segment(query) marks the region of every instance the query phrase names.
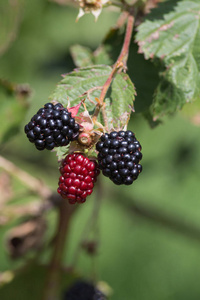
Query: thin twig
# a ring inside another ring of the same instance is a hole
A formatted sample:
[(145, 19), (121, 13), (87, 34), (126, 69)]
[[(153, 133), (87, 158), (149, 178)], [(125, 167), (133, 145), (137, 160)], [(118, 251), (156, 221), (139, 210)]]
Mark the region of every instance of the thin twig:
[(50, 198), (52, 194), (52, 193), (51, 189), (47, 187), (44, 183), (32, 176), (28, 173), (18, 167), (10, 161), (1, 156), (0, 157), (0, 168), (4, 169), (7, 173), (11, 174), (11, 175), (16, 177), (27, 186), (28, 186), (28, 188), (37, 194), (38, 194), (44, 199)]

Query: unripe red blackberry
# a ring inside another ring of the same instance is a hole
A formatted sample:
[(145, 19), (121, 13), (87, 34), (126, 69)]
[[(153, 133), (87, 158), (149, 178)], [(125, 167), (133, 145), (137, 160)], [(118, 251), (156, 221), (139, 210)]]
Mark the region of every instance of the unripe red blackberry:
[(98, 156), (99, 167), (104, 175), (110, 178), (115, 184), (119, 185), (123, 184), (128, 185), (132, 184), (134, 180), (136, 180), (139, 174), (142, 170), (142, 167), (139, 163), (142, 158), (141, 147), (140, 143), (136, 140), (134, 132), (127, 130), (129, 131), (120, 131), (118, 132), (114, 131), (109, 134), (107, 133), (102, 135), (100, 139), (96, 145), (96, 150), (99, 151)]
[(90, 283), (83, 281), (80, 280), (80, 281), (75, 282), (64, 294), (63, 300), (106, 300), (106, 296), (100, 291), (91, 283)]
[(59, 182), (58, 192), (65, 200), (65, 198), (69, 200), (69, 203), (73, 204), (77, 202), (81, 203), (85, 202), (87, 196), (93, 193), (93, 188), (95, 181), (100, 172), (98, 166), (97, 162), (95, 160), (91, 160), (83, 155), (79, 153), (75, 153), (73, 154), (68, 154), (62, 162), (60, 169), (61, 177), (60, 175)]
[(38, 150), (42, 150), (46, 149), (51, 150), (55, 147), (64, 146), (68, 145), (70, 141), (77, 139), (79, 134), (79, 124), (74, 121), (76, 120), (72, 117), (70, 112), (59, 103), (55, 104), (50, 103), (46, 103), (43, 108), (40, 108), (37, 113), (32, 117), (30, 122), (25, 126), (24, 130), (30, 142), (34, 143)]

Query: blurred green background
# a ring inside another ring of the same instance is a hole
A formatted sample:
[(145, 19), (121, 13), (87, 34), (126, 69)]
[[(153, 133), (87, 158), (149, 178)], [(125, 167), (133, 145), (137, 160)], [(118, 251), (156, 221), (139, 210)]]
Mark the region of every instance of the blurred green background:
[[(174, 117), (162, 119), (164, 123), (152, 130), (141, 114), (133, 114), (128, 128), (135, 132), (143, 147), (143, 171), (136, 182), (131, 186), (117, 187), (101, 175), (103, 195), (98, 222), (99, 249), (95, 261), (82, 252), (76, 264), (77, 268), (83, 276), (89, 279), (95, 265), (98, 280), (103, 280), (113, 289), (111, 300), (149, 300), (153, 299), (172, 300), (195, 300), (200, 298), (200, 287), (199, 283), (200, 271), (200, 213), (200, 150), (199, 127), (195, 126), (181, 113), (177, 113)], [(15, 136), (0, 148), (1, 155), (12, 161), (18, 166), (47, 183), (51, 188), (56, 190), (59, 173), (57, 160), (54, 153), (36, 151), (34, 147), (27, 140), (23, 132), (24, 125), (36, 111), (45, 103), (63, 74), (69, 72), (75, 67), (69, 52), (70, 45), (79, 44), (96, 49), (111, 26), (115, 24), (120, 13), (107, 10), (103, 11), (96, 24), (92, 15), (86, 15), (76, 23), (77, 9), (42, 0), (26, 1), (21, 9), (21, 22), (16, 34), (16, 38), (0, 59), (0, 77), (16, 83), (28, 83), (33, 91), (30, 100), (30, 108), (21, 125), (20, 133)], [(86, 223), (92, 214), (94, 202), (98, 200), (98, 195), (96, 191), (78, 210), (73, 218), (65, 259), (66, 264), (70, 264)], [(0, 228), (1, 247), (0, 256), (0, 273), (18, 266), (20, 262), (13, 262), (6, 253), (5, 246), (5, 233), (13, 224)], [(55, 221), (55, 213), (50, 213), (49, 218), (49, 225), (48, 236), (54, 231)], [(20, 188), (16, 180), (15, 189)], [(3, 18), (9, 18), (9, 14)]]

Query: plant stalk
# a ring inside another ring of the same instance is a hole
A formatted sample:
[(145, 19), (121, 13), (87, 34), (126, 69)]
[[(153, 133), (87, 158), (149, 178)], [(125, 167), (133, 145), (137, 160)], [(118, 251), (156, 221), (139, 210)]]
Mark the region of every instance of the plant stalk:
[(59, 292), (59, 288), (61, 280), (62, 260), (64, 252), (67, 236), (67, 234), (69, 230), (69, 228), (71, 217), (75, 209), (75, 207), (74, 206), (70, 206), (66, 200), (62, 198), (61, 204), (59, 207), (59, 218), (57, 232), (54, 243), (54, 247), (52, 257), (49, 266), (49, 268), (43, 298), (43, 300), (57, 300), (59, 296), (58, 294)]
[(134, 11), (130, 10), (128, 16), (126, 31), (123, 45), (119, 56), (117, 60), (113, 66), (112, 70), (102, 89), (99, 100), (100, 105), (101, 103), (102, 108), (101, 108), (104, 121), (106, 129), (108, 129), (108, 121), (106, 116), (104, 99), (109, 88), (116, 73), (120, 70), (126, 70), (127, 68), (126, 64), (128, 59), (129, 49), (130, 44), (133, 30), (134, 22)]

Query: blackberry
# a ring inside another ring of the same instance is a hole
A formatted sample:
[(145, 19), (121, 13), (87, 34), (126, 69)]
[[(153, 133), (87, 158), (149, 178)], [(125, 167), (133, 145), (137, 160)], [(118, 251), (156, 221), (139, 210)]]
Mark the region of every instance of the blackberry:
[(101, 292), (91, 283), (83, 281), (80, 280), (80, 281), (75, 282), (64, 294), (63, 300), (106, 300), (106, 299), (105, 295)]
[(61, 175), (59, 179), (59, 186), (57, 190), (60, 195), (65, 199), (65, 198), (69, 200), (69, 203), (73, 204), (77, 202), (81, 203), (85, 202), (87, 196), (93, 192), (93, 187), (97, 177), (100, 173), (97, 162), (86, 157), (79, 153), (73, 153), (75, 154), (70, 154), (65, 157), (61, 164), (60, 171)]
[(55, 147), (64, 146), (68, 145), (72, 141), (78, 138), (79, 132), (79, 124), (75, 122), (75, 119), (71, 115), (71, 113), (59, 103), (55, 104), (50, 103), (46, 103), (43, 108), (40, 108), (37, 113), (32, 117), (30, 122), (26, 126), (25, 124), (24, 130), (30, 142), (35, 144), (35, 146), (38, 150), (42, 150), (46, 149), (51, 150)]
[(123, 184), (128, 185), (132, 184), (134, 180), (136, 180), (139, 174), (142, 170), (142, 167), (139, 163), (142, 158), (141, 147), (140, 142), (135, 138), (135, 134), (129, 130), (127, 131), (120, 131), (118, 132), (114, 131), (109, 134), (102, 135), (100, 139), (96, 145), (96, 150), (99, 152), (98, 155), (99, 168), (101, 169), (103, 174), (111, 179), (115, 184), (119, 185)]

